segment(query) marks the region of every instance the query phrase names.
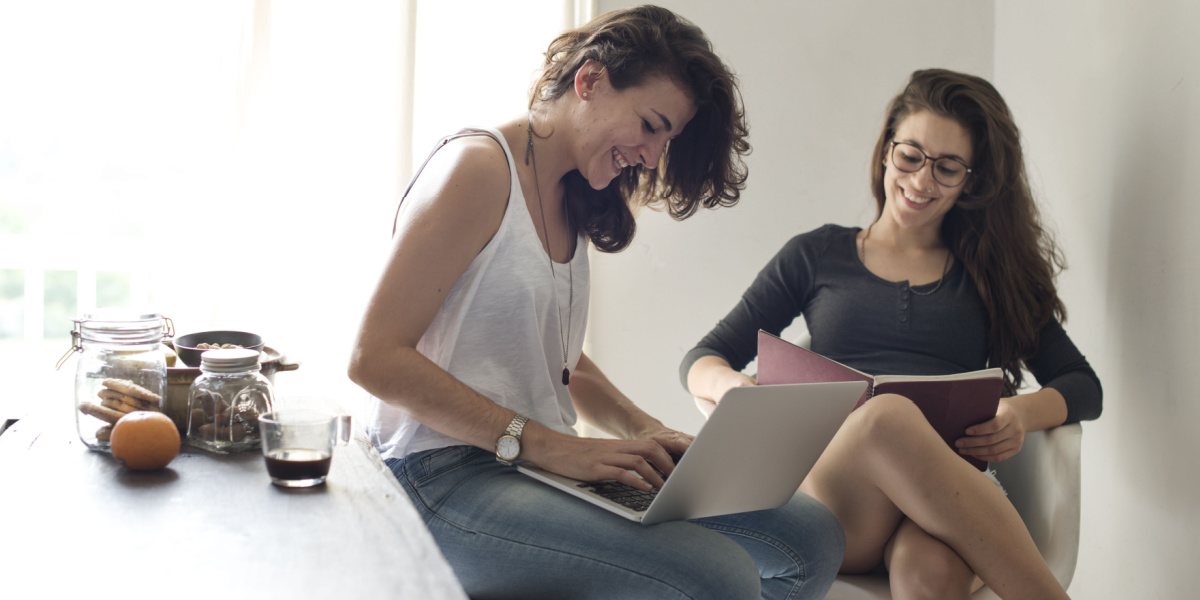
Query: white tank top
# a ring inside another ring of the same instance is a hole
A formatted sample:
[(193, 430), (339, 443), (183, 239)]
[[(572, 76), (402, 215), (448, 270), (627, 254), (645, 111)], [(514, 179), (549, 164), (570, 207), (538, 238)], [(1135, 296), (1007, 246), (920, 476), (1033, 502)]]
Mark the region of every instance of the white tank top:
[[(567, 387), (562, 383), (563, 352), (560, 327), (567, 328), (571, 278), (574, 284), (567, 363), (573, 372), (581, 354), (587, 316), (590, 285), (587, 240), (580, 234), (570, 264), (554, 264), (555, 276), (551, 275), (551, 262), (541, 244), (517, 177), (513, 156), (503, 136), (493, 129), (471, 128), (490, 133), (504, 150), (510, 169), (511, 183), (506, 210), (498, 231), (459, 278), (415, 349), (471, 388), (500, 405), (527, 416), (553, 430), (573, 436), (577, 416)], [(400, 458), (418, 451), (465, 444), (422, 425), (400, 407), (372, 397), (368, 400), (368, 433), (383, 458)]]

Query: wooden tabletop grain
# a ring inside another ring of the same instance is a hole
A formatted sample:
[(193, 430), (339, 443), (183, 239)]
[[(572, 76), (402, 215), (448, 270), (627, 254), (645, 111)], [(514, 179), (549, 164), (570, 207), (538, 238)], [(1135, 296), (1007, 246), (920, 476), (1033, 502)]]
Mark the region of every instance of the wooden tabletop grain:
[(70, 405), (24, 417), (0, 436), (0, 597), (17, 598), (356, 598), (466, 599), (464, 592), (402, 489), (362, 434), (336, 450), (327, 484), (307, 490), (288, 490), (271, 485), (261, 453), (251, 452), (223, 456), (186, 448), (166, 469), (154, 472), (131, 472), (106, 453), (88, 450), (77, 437)]

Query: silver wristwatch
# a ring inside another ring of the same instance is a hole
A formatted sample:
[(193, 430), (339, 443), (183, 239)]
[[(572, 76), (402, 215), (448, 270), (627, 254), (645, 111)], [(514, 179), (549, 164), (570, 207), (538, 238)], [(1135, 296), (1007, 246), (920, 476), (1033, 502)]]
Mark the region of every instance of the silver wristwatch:
[(521, 436), (524, 428), (529, 418), (520, 414), (516, 414), (510, 422), (504, 433), (496, 442), (496, 456), (498, 461), (507, 465), (512, 465), (515, 460), (519, 457), (521, 450)]

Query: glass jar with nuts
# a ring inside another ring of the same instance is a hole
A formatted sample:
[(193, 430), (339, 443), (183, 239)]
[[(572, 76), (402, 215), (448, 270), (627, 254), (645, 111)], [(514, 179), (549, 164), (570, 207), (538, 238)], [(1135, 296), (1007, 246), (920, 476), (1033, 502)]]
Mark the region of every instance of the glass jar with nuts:
[(214, 349), (201, 354), (200, 376), (195, 379), (189, 390), (186, 438), (188, 445), (220, 454), (260, 449), (259, 416), (273, 410), (274, 400), (272, 384), (260, 371), (259, 351), (247, 349)]

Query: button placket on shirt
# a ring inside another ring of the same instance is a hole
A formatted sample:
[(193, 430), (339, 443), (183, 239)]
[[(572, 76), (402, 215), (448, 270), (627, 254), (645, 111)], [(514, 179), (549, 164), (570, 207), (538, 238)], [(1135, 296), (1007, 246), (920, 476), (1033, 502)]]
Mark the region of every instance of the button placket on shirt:
[(910, 288), (906, 282), (905, 284), (900, 284), (897, 305), (897, 326), (898, 330), (904, 332), (909, 331), (910, 325), (909, 321), (910, 317), (910, 301), (911, 293)]

